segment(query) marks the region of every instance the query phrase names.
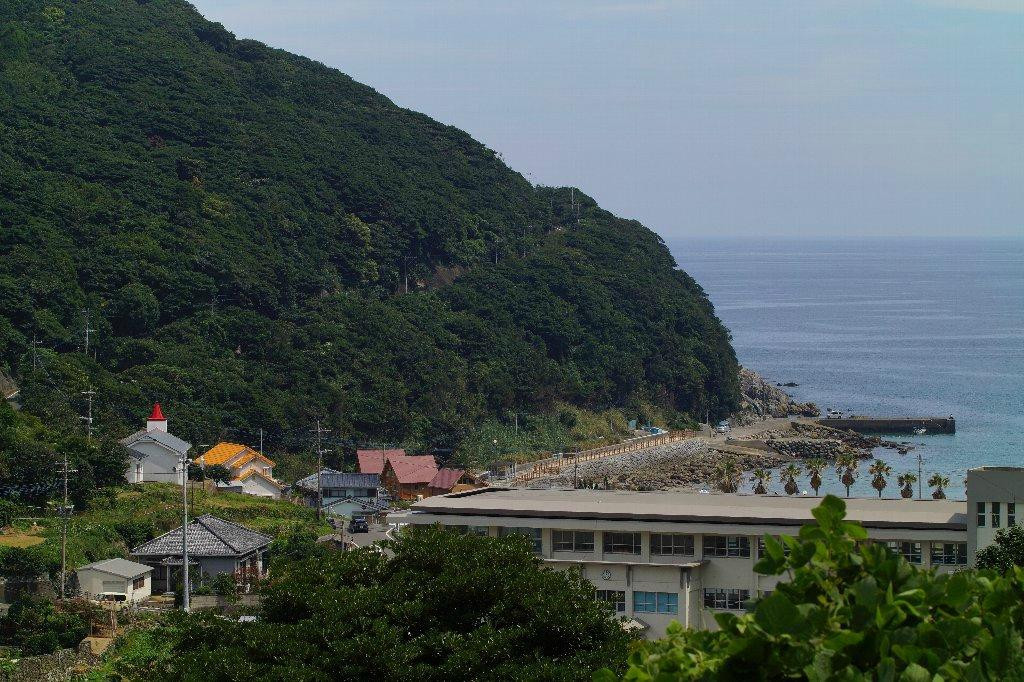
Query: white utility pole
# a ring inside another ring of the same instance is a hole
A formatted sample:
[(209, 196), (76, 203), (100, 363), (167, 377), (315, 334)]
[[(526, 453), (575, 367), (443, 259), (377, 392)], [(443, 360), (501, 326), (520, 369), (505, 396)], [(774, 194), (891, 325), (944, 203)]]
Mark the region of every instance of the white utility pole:
[(61, 471), (63, 486), (63, 503), (58, 507), (58, 512), (61, 517), (61, 556), (60, 589), (59, 597), (61, 601), (66, 599), (67, 585), (66, 577), (67, 573), (66, 546), (67, 532), (69, 520), (73, 507), (69, 502), (69, 474), (77, 472), (69, 467), (69, 463), (66, 451), (64, 451)]
[(86, 308), (83, 312), (85, 316), (84, 343), (84, 354), (88, 356), (90, 337), (90, 333), (98, 330), (90, 328), (90, 311)]
[(83, 417), (79, 417), (86, 423), (87, 429), (87, 442), (91, 442), (91, 439), (93, 431), (93, 413), (92, 409), (93, 405), (93, 398), (96, 393), (90, 385), (89, 390), (80, 392), (87, 397), (87, 415)]
[(187, 484), (188, 476), (188, 466), (191, 462), (187, 457), (185, 453), (182, 453), (179, 462), (181, 466), (182, 474), (182, 487), (183, 495), (182, 518), (183, 519), (182, 528), (183, 574), (183, 612), (190, 612), (190, 594), (189, 563), (187, 539), (188, 513), (188, 488)]
[(322, 434), (330, 432), (329, 430), (323, 429), (319, 419), (317, 419), (315, 431), (316, 437), (317, 469), (316, 475), (317, 495), (317, 521), (321, 520), (322, 516), (322, 498), (321, 475), (323, 467), (323, 455), (325, 451), (322, 447)]

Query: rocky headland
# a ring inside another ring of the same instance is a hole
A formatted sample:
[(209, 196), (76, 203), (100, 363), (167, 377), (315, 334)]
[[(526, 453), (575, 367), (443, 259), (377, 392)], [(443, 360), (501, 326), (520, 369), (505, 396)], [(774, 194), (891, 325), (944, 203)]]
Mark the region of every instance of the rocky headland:
[[(741, 367), (739, 377), (742, 400), (739, 412), (734, 418), (735, 423), (746, 424), (765, 419), (795, 416), (816, 417), (820, 415), (820, 410), (813, 402), (801, 403), (794, 400), (790, 395), (755, 372), (747, 368)], [(795, 385), (791, 381), (784, 385)]]

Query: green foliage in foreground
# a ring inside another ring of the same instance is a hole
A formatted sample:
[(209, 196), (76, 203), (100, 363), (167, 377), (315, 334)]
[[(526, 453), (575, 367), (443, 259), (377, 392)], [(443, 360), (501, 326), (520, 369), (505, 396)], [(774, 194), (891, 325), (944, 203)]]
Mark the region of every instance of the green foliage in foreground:
[[(859, 525), (845, 521), (845, 503), (830, 495), (813, 511), (818, 524), (803, 526), (797, 538), (783, 538), (790, 551), (787, 557), (782, 543), (766, 536), (766, 557), (757, 562), (756, 571), (769, 575), (789, 575), (771, 595), (758, 601), (751, 614), (716, 614), (720, 631), (687, 631), (674, 624), (665, 640), (644, 645), (629, 658), (630, 668), (623, 679), (637, 682), (681, 680), (900, 680), (927, 682), (933, 680), (1024, 680), (1024, 657), (1021, 633), (1024, 629), (1024, 570), (1015, 567), (1006, 577), (969, 571), (944, 576), (915, 568), (877, 543), (865, 543), (866, 533)], [(618, 679), (609, 670), (594, 677), (603, 682)]]
[(70, 603), (58, 606), (43, 598), (23, 594), (15, 600), (6, 616), (0, 618), (0, 645), (17, 647), (26, 656), (51, 653), (62, 648), (75, 648), (83, 638), (89, 634), (89, 623), (99, 609), (83, 603)]
[(151, 638), (174, 643), (140, 662), (135, 647), (132, 661), (123, 665), (108, 660), (105, 665), (134, 680), (143, 671), (146, 679), (418, 680), (444, 682), (462, 680), (578, 680), (605, 666), (622, 666), (629, 641), (608, 606), (593, 600), (593, 586), (574, 572), (556, 572), (543, 567), (522, 538), (480, 538), (427, 527), (405, 533), (390, 546), (396, 555), (391, 559), (369, 548), (342, 553), (311, 546), (307, 538), (290, 538), (277, 544), (271, 584), (265, 592), (260, 623), (240, 624), (209, 616), (177, 617)]
[[(679, 269), (661, 239), (641, 224), (606, 213), (581, 192), (533, 186), (468, 134), (402, 108), (336, 70), (251, 40), (238, 40), (221, 25), (204, 20), (185, 0), (6, 0), (0, 4), (0, 368), (17, 380), (25, 410), (80, 434), (85, 390), (95, 386), (96, 428), (116, 437), (139, 427), (154, 399), (162, 399), (175, 433), (197, 444), (225, 437), (254, 444), (263, 428), (269, 451), (309, 452), (309, 422), (318, 416), (342, 444), (384, 442), (456, 450), (479, 422), (515, 411), (547, 416), (557, 400), (596, 411), (651, 402), (672, 413), (723, 415), (738, 404), (738, 368), (728, 335), (699, 284)], [(86, 324), (94, 330), (87, 354), (82, 339)]]

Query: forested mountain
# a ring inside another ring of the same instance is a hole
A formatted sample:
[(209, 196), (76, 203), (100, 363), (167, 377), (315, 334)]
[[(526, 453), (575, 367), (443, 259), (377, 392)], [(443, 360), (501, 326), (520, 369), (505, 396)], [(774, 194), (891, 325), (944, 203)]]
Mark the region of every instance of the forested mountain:
[(699, 285), (678, 268), (659, 237), (637, 222), (614, 217), (577, 190), (534, 187), (468, 134), (401, 107), (334, 69), (251, 40), (239, 40), (180, 0), (4, 0), (0, 5), (0, 366), (20, 384), (23, 407), (51, 426), (81, 430), (82, 391), (94, 385), (96, 428), (115, 436), (139, 425), (154, 399), (163, 401), (175, 432), (199, 445), (224, 436), (254, 440), (260, 427), (280, 447), (319, 416), (338, 438), (456, 449), (482, 421), (519, 413), (542, 416), (562, 402), (588, 409), (657, 407), (670, 414), (721, 415), (737, 404), (737, 364), (728, 336)]

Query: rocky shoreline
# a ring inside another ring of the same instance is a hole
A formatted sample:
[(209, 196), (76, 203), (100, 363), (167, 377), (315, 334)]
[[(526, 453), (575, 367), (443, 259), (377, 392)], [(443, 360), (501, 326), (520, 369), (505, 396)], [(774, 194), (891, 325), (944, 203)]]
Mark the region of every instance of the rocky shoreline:
[[(747, 424), (766, 419), (794, 416), (818, 417), (821, 411), (813, 402), (799, 403), (788, 394), (752, 370), (740, 367), (739, 380), (742, 400), (739, 412), (734, 418), (737, 423)], [(792, 381), (785, 385), (795, 385)]]
[[(800, 403), (753, 371), (743, 368), (740, 374), (743, 402), (740, 412), (730, 420), (738, 433), (736, 437), (714, 434), (705, 434), (688, 440), (585, 462), (560, 474), (531, 481), (530, 487), (554, 488), (579, 487), (628, 490), (645, 490), (745, 488), (752, 471), (777, 469), (791, 463), (822, 459), (830, 469), (841, 458), (860, 460), (872, 458), (875, 448), (884, 447), (905, 454), (915, 447), (907, 442), (898, 442), (830, 427), (812, 420), (821, 414), (814, 403)], [(756, 430), (763, 421), (766, 427)]]

